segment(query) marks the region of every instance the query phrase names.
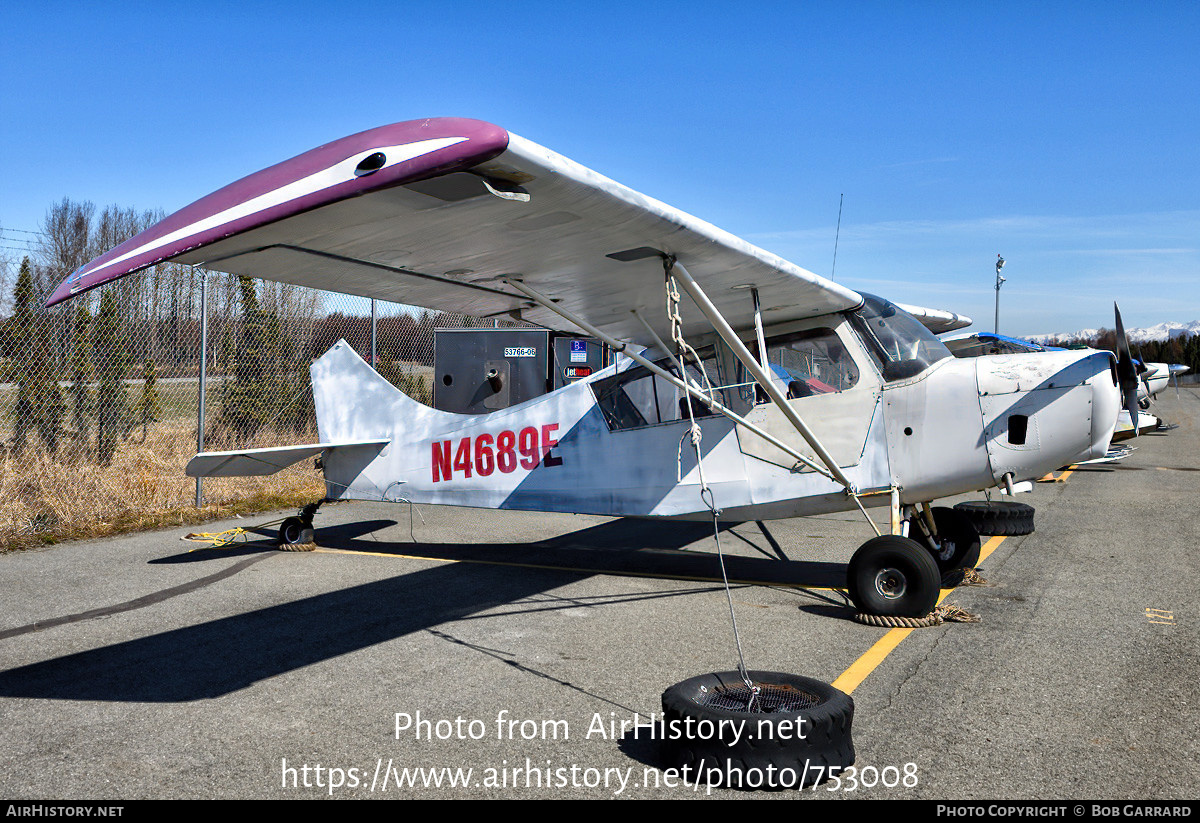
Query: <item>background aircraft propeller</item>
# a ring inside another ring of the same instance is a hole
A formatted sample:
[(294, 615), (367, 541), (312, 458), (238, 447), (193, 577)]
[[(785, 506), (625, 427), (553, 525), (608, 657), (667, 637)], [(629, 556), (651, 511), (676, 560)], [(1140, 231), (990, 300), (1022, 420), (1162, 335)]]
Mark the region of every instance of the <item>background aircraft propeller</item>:
[(1138, 370), (1132, 357), (1118, 306), (1114, 303), (1115, 320), (1116, 326), (1117, 368), (1118, 384), (1122, 393), (1122, 402), (1124, 407), (1129, 413), (1135, 436), (1138, 430), (1138, 402), (1137, 395), (1140, 382)]

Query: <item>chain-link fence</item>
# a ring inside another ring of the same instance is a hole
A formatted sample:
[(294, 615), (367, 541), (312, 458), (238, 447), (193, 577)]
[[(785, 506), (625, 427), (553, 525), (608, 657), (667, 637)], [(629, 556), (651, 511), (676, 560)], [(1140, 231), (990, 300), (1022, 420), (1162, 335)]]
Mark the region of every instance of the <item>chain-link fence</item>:
[[(308, 462), (266, 478), (213, 478), (204, 482), (203, 508), (197, 509), (197, 483), (184, 475), (185, 465), (197, 450), (201, 429), (205, 450), (228, 450), (317, 441), (308, 365), (343, 338), (387, 379), (419, 402), (431, 402), (435, 327), (493, 327), (495, 322), (204, 271), (177, 264), (161, 264), (46, 310), (43, 301), (69, 272), (156, 222), (162, 215), (110, 207), (97, 214), (93, 205), (65, 200), (51, 207), (39, 231), (0, 230), (0, 549), (124, 529), (195, 522), (215, 512), (277, 508), (311, 502), (325, 493), (320, 476)], [(1200, 335), (1142, 344), (1145, 360), (1185, 364), (1200, 374)], [(202, 365), (205, 371), (203, 413), (200, 402)]]
[[(228, 450), (317, 441), (316, 425), (308, 366), (342, 338), (394, 385), (425, 404), (431, 401), (435, 327), (494, 326), (494, 321), (209, 272), (173, 264), (160, 265), (47, 310), (42, 305), (63, 270), (26, 259), (11, 269), (0, 321), (0, 547), (7, 548), (51, 540), (198, 520), (196, 481), (185, 477), (184, 466), (197, 450), (201, 419), (205, 450)], [(206, 479), (203, 486), (204, 513), (273, 508), (312, 502), (325, 494), (319, 473), (308, 462), (270, 477)]]

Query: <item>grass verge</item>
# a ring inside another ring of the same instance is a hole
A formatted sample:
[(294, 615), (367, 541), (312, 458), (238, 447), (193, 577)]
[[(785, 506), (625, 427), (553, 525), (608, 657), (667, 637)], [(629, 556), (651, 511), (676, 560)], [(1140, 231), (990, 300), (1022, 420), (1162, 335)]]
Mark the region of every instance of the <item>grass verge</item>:
[(18, 457), (9, 451), (0, 455), (0, 551), (31, 548), (67, 540), (93, 538), (129, 532), (196, 524), (234, 515), (301, 506), (324, 497), (325, 486), (320, 474), (309, 464), (266, 477), (205, 479), (205, 507), (195, 508), (195, 480), (184, 475), (184, 466), (194, 453), (194, 428), (161, 426), (148, 434), (146, 442), (126, 441), (108, 466), (97, 465), (84, 449), (69, 445), (53, 456), (31, 447)]

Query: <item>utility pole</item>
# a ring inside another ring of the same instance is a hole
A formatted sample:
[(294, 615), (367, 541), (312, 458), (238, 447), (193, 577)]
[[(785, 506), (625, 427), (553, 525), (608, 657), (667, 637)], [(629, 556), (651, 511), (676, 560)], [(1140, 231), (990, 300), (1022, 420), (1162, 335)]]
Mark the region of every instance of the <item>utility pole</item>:
[(999, 315), (999, 297), (1001, 285), (1007, 279), (1000, 275), (1005, 263), (1005, 259), (998, 254), (996, 265), (996, 276), (995, 289), (996, 293), (995, 304), (995, 312), (994, 333), (998, 335), (999, 331), (998, 319)]

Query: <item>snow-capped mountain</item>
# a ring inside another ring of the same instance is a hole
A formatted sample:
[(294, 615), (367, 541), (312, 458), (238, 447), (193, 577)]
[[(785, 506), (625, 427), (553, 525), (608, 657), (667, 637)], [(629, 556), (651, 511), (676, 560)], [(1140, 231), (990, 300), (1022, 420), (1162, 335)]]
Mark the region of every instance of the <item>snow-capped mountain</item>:
[[(1163, 341), (1183, 336), (1191, 336), (1200, 334), (1200, 319), (1186, 323), (1181, 323), (1169, 321), (1146, 328), (1126, 329), (1128, 340), (1133, 343), (1142, 343), (1152, 341)], [(1030, 338), (1037, 341), (1047, 343), (1062, 342), (1078, 339), (1093, 339), (1100, 335), (1101, 329), (1083, 329), (1072, 333), (1058, 333), (1039, 335)]]

